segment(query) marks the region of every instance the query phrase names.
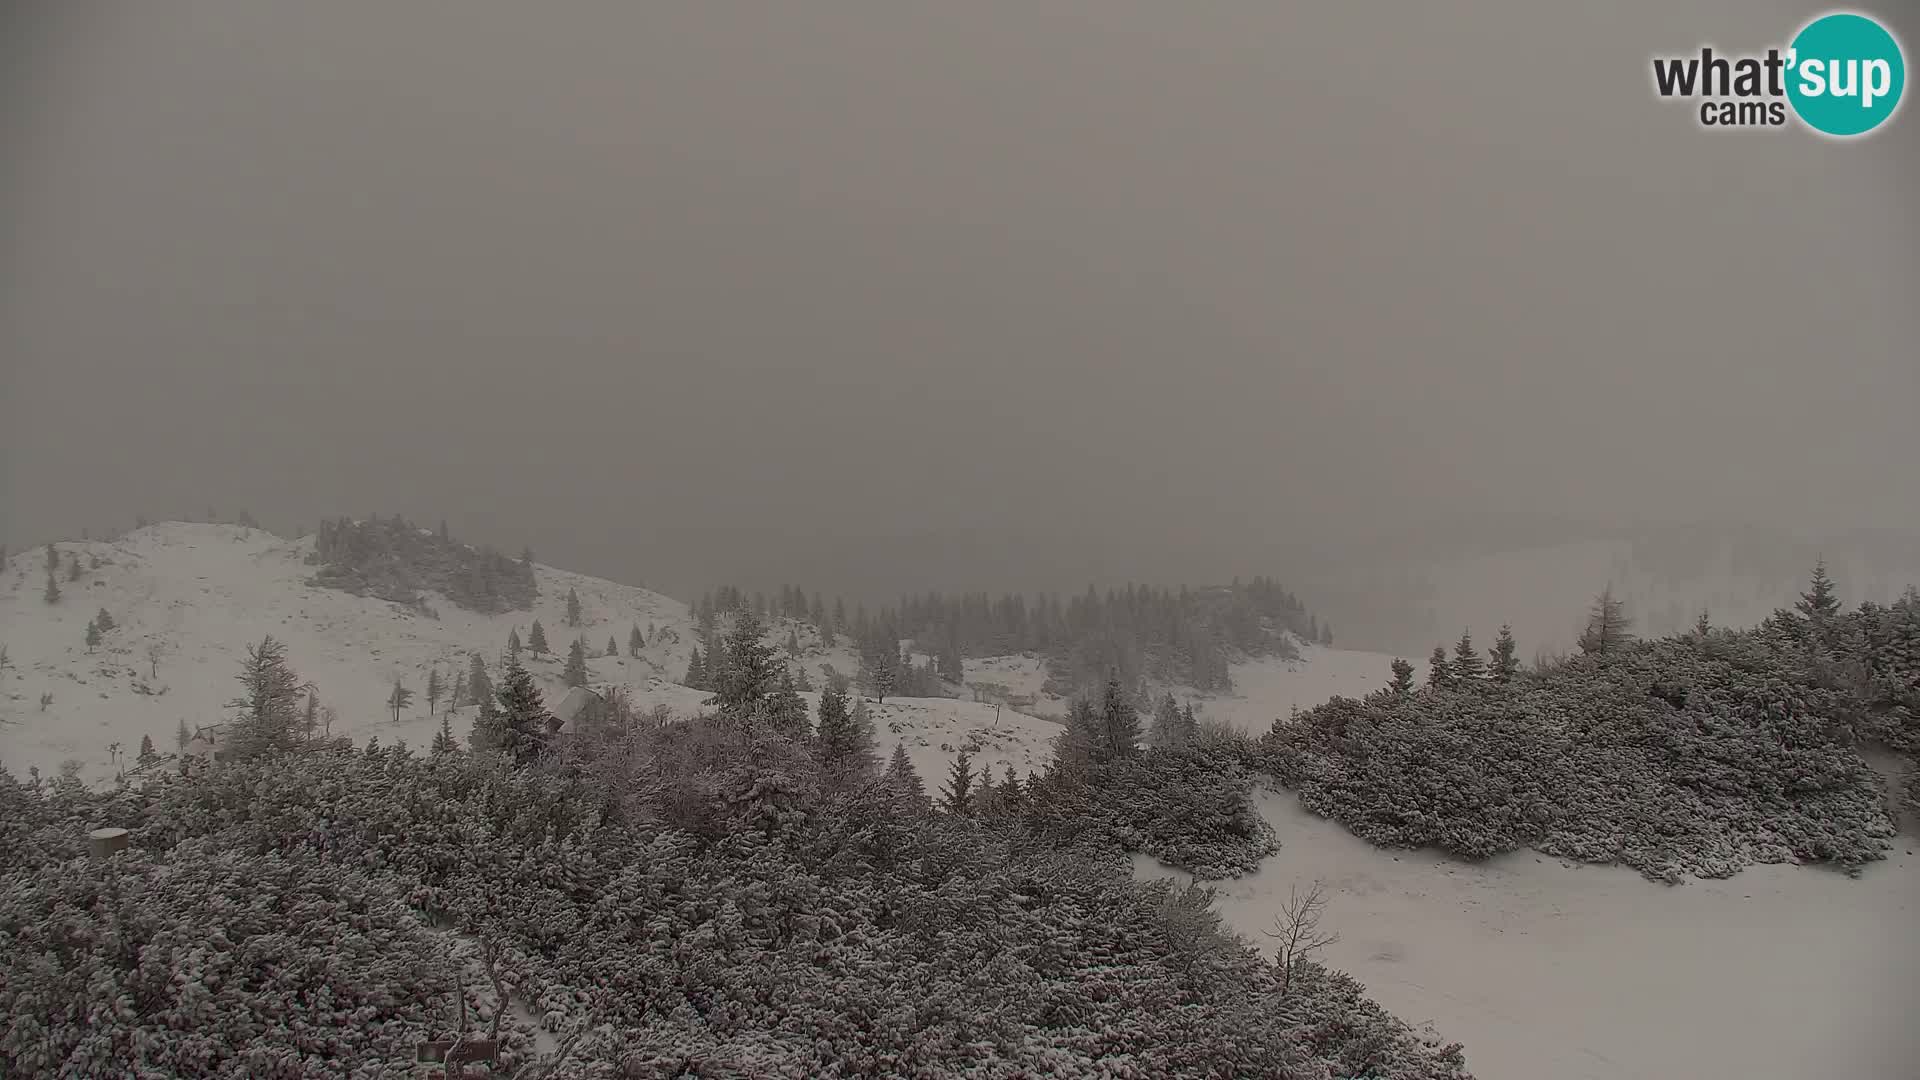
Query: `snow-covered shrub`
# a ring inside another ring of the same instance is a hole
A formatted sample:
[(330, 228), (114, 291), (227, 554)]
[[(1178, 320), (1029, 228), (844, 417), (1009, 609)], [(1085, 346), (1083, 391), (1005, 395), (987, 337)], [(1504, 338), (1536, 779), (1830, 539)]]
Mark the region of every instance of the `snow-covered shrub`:
[(1271, 766), (1308, 806), (1376, 844), (1399, 847), (1433, 845), (1472, 859), (1526, 847), (1583, 861), (1624, 863), (1662, 881), (1692, 875), (1724, 878), (1753, 861), (1830, 862), (1849, 869), (1882, 857), (1893, 828), (1878, 801), (1878, 782), (1853, 745), (1864, 729), (1904, 729), (1898, 694), (1912, 694), (1920, 666), (1889, 658), (1920, 636), (1909, 623), (1903, 639), (1888, 629), (1891, 617), (1868, 610), (1818, 630), (1824, 645), (1790, 616), (1779, 616), (1758, 630), (1669, 638), (1567, 662), (1507, 684), (1479, 683), (1452, 690), (1426, 689), (1405, 698), (1336, 699), (1275, 728), (1265, 741)]
[(1236, 748), (1224, 744), (1212, 747), (1146, 751), (1127, 758), (1052, 773), (1037, 784), (1024, 818), (1026, 825), (1042, 837), (1103, 840), (1123, 850), (1144, 852), (1205, 879), (1227, 878), (1250, 871), (1279, 847), (1270, 828), (1258, 814), (1250, 799), (1252, 780)]
[[(1433, 1047), (1333, 978), (1279, 1000), (1269, 967), (1243, 942), (1219, 936), (1190, 911), (1171, 919), (1163, 890), (1133, 882), (1100, 842), (1084, 848), (978, 820), (905, 812), (883, 787), (822, 791), (805, 755), (747, 747), (743, 754), (695, 745), (688, 761), (712, 751), (713, 798), (734, 807), (740, 779), (785, 776), (786, 794), (747, 812), (725, 810), (704, 836), (660, 824), (646, 791), (625, 800), (597, 775), (509, 767), (485, 754), (295, 753), (220, 764), (111, 793), (0, 781), (0, 1075), (369, 1077), (375, 1064), (404, 1067), (417, 1040), (451, 1035), (454, 975), (482, 940), (498, 949), (497, 973), (516, 1003), (502, 1030), (509, 1066), (531, 1061), (536, 1027), (584, 1032), (559, 1075), (592, 1079), (656, 1075), (1092, 1077), (1231, 1076), (1301, 1078), (1362, 1075), (1451, 1080), (1466, 1077), (1457, 1049)], [(106, 823), (130, 829), (132, 848), (102, 864), (83, 856), (85, 831)], [(467, 1004), (484, 1024), (496, 1000), (490, 984), (466, 977)], [(1166, 781), (1141, 780), (1158, 801), (1187, 782), (1179, 769)]]
[(0, 954), (6, 957), (0, 1004), (9, 1021), (0, 1042), (0, 1071), (8, 1075), (325, 1077), (346, 1075), (359, 1066), (397, 1059), (410, 1050), (409, 1034), (428, 1021), (451, 982), (448, 969), (396, 892), (358, 872), (307, 853), (252, 855), (201, 838), (157, 856), (139, 850), (104, 863), (74, 858), (9, 875), (0, 899)]

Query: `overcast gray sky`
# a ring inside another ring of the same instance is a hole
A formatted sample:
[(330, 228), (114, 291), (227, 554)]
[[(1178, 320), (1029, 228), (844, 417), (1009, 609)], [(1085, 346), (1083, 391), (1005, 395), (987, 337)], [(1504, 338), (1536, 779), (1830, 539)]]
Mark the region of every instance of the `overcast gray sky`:
[[(1779, 44), (1813, 9), (1756, 3), (1398, 5), (1058, 2), (557, 5), (197, 2), (16, 6), (0, 36), (0, 536), (15, 545), (213, 505), (287, 527), (330, 514), (398, 511), (581, 570), (660, 584), (831, 576), (925, 561), (928, 585), (1069, 585), (1094, 573), (1167, 581), (1288, 571), (1283, 554), (1492, 515), (1920, 528), (1920, 326), (1919, 119), (1910, 103), (1888, 132), (1844, 146), (1799, 131), (1713, 136), (1649, 88), (1651, 54)], [(1920, 30), (1909, 9), (1886, 9), (1912, 55)]]

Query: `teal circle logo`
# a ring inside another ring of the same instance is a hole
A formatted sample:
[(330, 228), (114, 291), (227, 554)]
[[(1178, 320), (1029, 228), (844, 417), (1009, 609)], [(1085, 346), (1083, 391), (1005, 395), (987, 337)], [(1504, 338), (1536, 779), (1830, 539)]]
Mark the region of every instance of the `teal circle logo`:
[(1803, 28), (1790, 43), (1787, 95), (1796, 114), (1810, 127), (1828, 136), (1846, 137), (1864, 134), (1880, 126), (1897, 111), (1904, 89), (1904, 58), (1897, 39), (1877, 21), (1855, 13), (1838, 13), (1821, 16)]

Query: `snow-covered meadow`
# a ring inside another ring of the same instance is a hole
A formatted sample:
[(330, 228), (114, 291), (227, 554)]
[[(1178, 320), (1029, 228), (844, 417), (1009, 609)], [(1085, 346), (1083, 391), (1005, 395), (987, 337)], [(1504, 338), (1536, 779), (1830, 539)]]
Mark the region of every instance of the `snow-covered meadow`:
[[(1411, 1025), (1426, 1024), (1465, 1044), (1468, 1065), (1481, 1080), (1662, 1080), (1685, 1077), (1796, 1080), (1825, 1076), (1908, 1077), (1920, 1058), (1920, 1033), (1909, 1017), (1920, 983), (1920, 859), (1914, 855), (1920, 836), (1905, 834), (1887, 860), (1867, 867), (1859, 879), (1812, 866), (1750, 866), (1731, 878), (1661, 886), (1627, 867), (1578, 865), (1522, 850), (1474, 865), (1434, 852), (1379, 849), (1305, 810), (1290, 792), (1256, 792), (1257, 805), (1283, 845), (1255, 874), (1218, 884), (1216, 906), (1230, 926), (1261, 946), (1291, 888), (1323, 879), (1331, 895), (1324, 926), (1341, 936), (1318, 957), (1360, 980), (1375, 999)], [(1184, 875), (1136, 855), (1137, 876)]]
[[(539, 600), (533, 610), (483, 616), (429, 595), (436, 618), (396, 604), (310, 585), (312, 538), (290, 540), (240, 526), (176, 523), (149, 526), (112, 541), (61, 542), (60, 601), (46, 603), (44, 549), (13, 553), (0, 573), (0, 645), (7, 647), (8, 665), (0, 674), (0, 763), (20, 775), (32, 766), (49, 775), (68, 759), (78, 761), (89, 780), (112, 776), (111, 744), (120, 744), (123, 763), (132, 759), (145, 735), (162, 754), (174, 752), (179, 725), (192, 729), (225, 721), (246, 649), (269, 634), (284, 643), (292, 666), (338, 714), (332, 734), (426, 748), (449, 707), (444, 697), (432, 715), (423, 692), (435, 669), (449, 688), (475, 652), (496, 663), (514, 630), (526, 641), (533, 620), (541, 621), (554, 652), (521, 656), (552, 704), (563, 692), (565, 648), (575, 635), (586, 639), (592, 684), (626, 686), (639, 709), (663, 705), (683, 716), (697, 712), (708, 694), (679, 684), (696, 639), (689, 606), (651, 591), (538, 565)], [(882, 754), (899, 742), (934, 786), (960, 750), (970, 746), (998, 780), (1010, 765), (1023, 776), (1045, 762), (1057, 724), (993, 705), (960, 700), (892, 698), (871, 708)], [(850, 674), (858, 664), (845, 642), (823, 650), (811, 628), (774, 619), (767, 640), (781, 645), (792, 630), (806, 642), (800, 660), (817, 686), (827, 669)], [(86, 646), (85, 626), (104, 608), (116, 624), (97, 647)], [(415, 692), (396, 722), (385, 703), (396, 679)], [(581, 627), (567, 627), (565, 599), (571, 589), (581, 602)], [(464, 742), (474, 711), (468, 706), (451, 717), (454, 734)], [(626, 654), (628, 634), (637, 625), (648, 640), (637, 658)], [(66, 568), (77, 555), (83, 568), (79, 580), (66, 581)], [(602, 656), (611, 637), (619, 655)]]

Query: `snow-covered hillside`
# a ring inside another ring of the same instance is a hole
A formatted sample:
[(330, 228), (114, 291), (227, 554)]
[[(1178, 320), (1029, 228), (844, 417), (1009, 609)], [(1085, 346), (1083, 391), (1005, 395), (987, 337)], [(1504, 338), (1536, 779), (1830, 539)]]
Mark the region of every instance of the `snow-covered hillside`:
[[(689, 606), (655, 592), (537, 565), (538, 602), (533, 610), (482, 616), (429, 593), (436, 617), (396, 604), (311, 585), (313, 539), (290, 540), (239, 526), (174, 522), (149, 526), (112, 541), (60, 543), (59, 602), (46, 603), (44, 549), (15, 553), (0, 570), (0, 640), (9, 662), (0, 675), (0, 762), (19, 775), (32, 765), (50, 774), (68, 759), (81, 762), (83, 776), (99, 780), (114, 771), (110, 746), (118, 742), (124, 765), (146, 735), (164, 755), (176, 749), (176, 731), (224, 722), (246, 648), (269, 634), (285, 644), (291, 665), (338, 714), (333, 734), (426, 746), (441, 721), (429, 712), (423, 689), (435, 669), (447, 686), (480, 653), (495, 669), (513, 630), (526, 642), (534, 619), (542, 623), (554, 653), (522, 656), (551, 701), (559, 700), (566, 647), (576, 635), (586, 640), (593, 683), (625, 685), (640, 709), (662, 704), (684, 716), (699, 710), (706, 693), (680, 685), (696, 638)], [(1023, 775), (1046, 761), (1066, 702), (1043, 692), (1044, 664), (1033, 656), (968, 659), (965, 680), (991, 701), (893, 698), (872, 708), (882, 754), (900, 742), (933, 788), (964, 745), (999, 778), (1010, 764)], [(1296, 706), (1306, 708), (1336, 694), (1360, 695), (1385, 683), (1390, 656), (1307, 647), (1301, 661), (1266, 659), (1234, 666), (1234, 695), (1191, 698), (1201, 713), (1258, 733)], [(852, 674), (858, 662), (844, 640), (824, 649), (810, 626), (773, 619), (766, 640), (783, 646), (792, 634), (813, 684), (823, 684), (828, 670)], [(416, 693), (397, 724), (385, 703), (396, 679)], [(104, 608), (116, 624), (91, 651), (86, 642), (86, 625)], [(580, 597), (582, 626), (567, 627), (565, 599), (570, 588)], [(464, 741), (474, 712), (470, 706), (452, 717), (454, 735)], [(638, 657), (626, 655), (628, 636), (636, 625), (648, 641)], [(68, 569), (77, 556), (82, 575), (68, 581)], [(619, 655), (603, 656), (610, 637)]]
[[(16, 553), (0, 569), (0, 644), (7, 648), (8, 666), (0, 674), (0, 762), (19, 775), (32, 765), (50, 774), (66, 759), (81, 761), (85, 777), (110, 775), (112, 743), (130, 760), (146, 735), (163, 754), (173, 752), (180, 724), (192, 729), (226, 720), (245, 649), (269, 634), (286, 644), (289, 661), (339, 715), (333, 733), (424, 747), (439, 724), (423, 697), (429, 672), (437, 668), (447, 685), (477, 652), (496, 665), (512, 630), (526, 640), (533, 620), (541, 620), (555, 654), (523, 657), (552, 702), (561, 694), (565, 647), (577, 634), (599, 655), (612, 637), (621, 655), (589, 658), (595, 684), (624, 684), (642, 709), (664, 704), (685, 716), (697, 710), (706, 694), (674, 683), (684, 674), (695, 637), (688, 605), (653, 592), (542, 566), (535, 567), (540, 597), (533, 611), (481, 616), (429, 595), (438, 619), (388, 602), (310, 586), (312, 539), (288, 540), (261, 531), (226, 525), (167, 523), (138, 530), (114, 541), (60, 543), (60, 601), (45, 602), (45, 550)], [(1055, 725), (986, 705), (943, 699), (891, 700), (873, 710), (883, 752), (902, 741), (930, 783), (944, 772), (950, 755), (971, 740), (983, 745), (979, 761), (1026, 771), (1044, 759)], [(794, 629), (815, 683), (825, 666), (851, 673), (856, 662), (844, 645), (822, 651), (812, 630), (775, 622), (767, 638), (781, 644)], [(395, 723), (385, 703), (396, 678), (415, 691), (415, 704)], [(89, 651), (85, 626), (104, 608), (116, 625)], [(566, 626), (565, 597), (571, 588), (581, 600), (582, 626)], [(638, 658), (626, 655), (627, 636), (636, 625), (648, 639)], [(456, 712), (452, 729), (464, 741), (473, 711)], [(67, 568), (77, 555), (83, 573), (69, 582)]]
[[(637, 683), (684, 669), (693, 637), (687, 606), (656, 593), (538, 566), (539, 602), (534, 611), (484, 617), (432, 596), (438, 619), (386, 602), (309, 586), (311, 539), (289, 541), (261, 531), (226, 525), (168, 523), (140, 529), (112, 542), (61, 543), (60, 602), (44, 602), (45, 556), (41, 549), (13, 555), (0, 575), (0, 643), (9, 649), (9, 668), (0, 679), (0, 760), (17, 773), (33, 764), (48, 772), (65, 759), (78, 759), (93, 776), (109, 767), (108, 744), (118, 741), (130, 758), (146, 734), (163, 753), (174, 750), (176, 730), (225, 720), (245, 649), (269, 634), (285, 643), (293, 667), (339, 715), (336, 733), (425, 744), (437, 722), (427, 717), (424, 689), (431, 668), (450, 681), (476, 651), (495, 662), (515, 627), (524, 639), (534, 618), (541, 619), (555, 648), (563, 649), (577, 631), (599, 652), (611, 634), (623, 645), (634, 623), (656, 635), (641, 657), (593, 660), (596, 678)], [(383, 704), (396, 678), (415, 691), (418, 704), (396, 726)], [(117, 624), (90, 653), (85, 641), (85, 626), (104, 608)], [(566, 629), (564, 597), (575, 588), (584, 616), (580, 631)], [(561, 658), (533, 666), (556, 687)], [(79, 580), (67, 581), (66, 564), (77, 555), (84, 570)], [(52, 704), (40, 709), (41, 694), (52, 693)]]

